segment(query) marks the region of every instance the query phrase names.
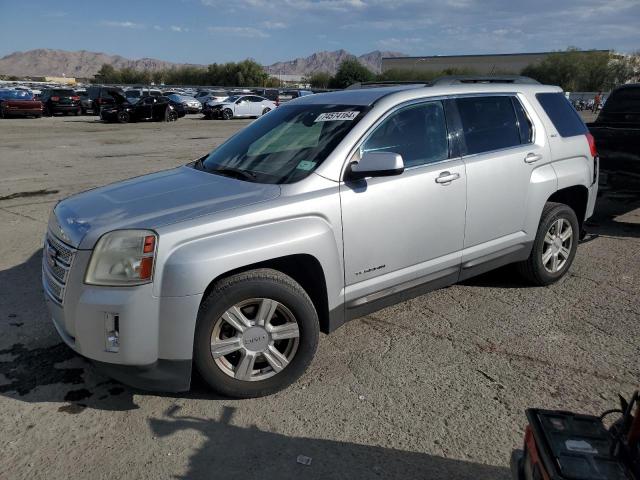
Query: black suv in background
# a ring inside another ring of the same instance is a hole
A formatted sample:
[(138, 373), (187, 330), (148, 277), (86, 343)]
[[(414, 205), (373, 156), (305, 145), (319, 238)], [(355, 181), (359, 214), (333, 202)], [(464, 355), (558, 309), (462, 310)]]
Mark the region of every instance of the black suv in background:
[(104, 106), (114, 105), (115, 103), (114, 99), (110, 92), (118, 92), (124, 96), (123, 90), (116, 87), (96, 86), (92, 86), (87, 89), (87, 94), (89, 98), (90, 107), (95, 115), (100, 115), (100, 109)]
[(588, 124), (588, 128), (593, 136), (600, 155), (600, 168), (605, 171), (616, 176), (627, 176), (628, 172), (636, 175), (640, 174), (640, 84), (627, 84), (614, 89), (608, 97), (595, 122)]
[(66, 114), (70, 112), (78, 116), (81, 112), (80, 98), (73, 89), (47, 89), (42, 92), (40, 99), (43, 105), (43, 114), (46, 116), (51, 116), (56, 113), (61, 113)]

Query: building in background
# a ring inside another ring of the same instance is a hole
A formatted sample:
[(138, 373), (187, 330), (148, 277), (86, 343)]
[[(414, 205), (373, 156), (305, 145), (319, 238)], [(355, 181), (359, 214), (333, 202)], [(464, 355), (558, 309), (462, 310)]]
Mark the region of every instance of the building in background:
[[(441, 72), (447, 70), (468, 70), (480, 75), (503, 74), (518, 74), (527, 66), (540, 62), (550, 55), (565, 52), (539, 52), (535, 53), (523, 53), (476, 55), (432, 56), (400, 57), (382, 57), (382, 71), (395, 70), (404, 70), (420, 72)], [(607, 53), (609, 50), (592, 50), (592, 51)]]

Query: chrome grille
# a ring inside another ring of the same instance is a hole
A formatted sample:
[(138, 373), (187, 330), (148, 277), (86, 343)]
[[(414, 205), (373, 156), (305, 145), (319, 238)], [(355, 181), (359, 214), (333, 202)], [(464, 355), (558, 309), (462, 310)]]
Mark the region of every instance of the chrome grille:
[(64, 299), (65, 288), (76, 250), (62, 242), (48, 232), (44, 243), (43, 254), (43, 262), (42, 266), (43, 272), (43, 284), (46, 292), (55, 302), (61, 305)]

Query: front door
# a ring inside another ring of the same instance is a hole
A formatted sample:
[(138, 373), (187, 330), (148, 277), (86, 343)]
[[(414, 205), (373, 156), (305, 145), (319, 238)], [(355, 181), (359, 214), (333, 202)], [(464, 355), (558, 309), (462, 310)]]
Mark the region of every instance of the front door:
[(246, 116), (251, 116), (251, 107), (252, 103), (247, 96), (241, 98), (236, 102), (234, 115), (239, 117)]
[(463, 245), (466, 198), (466, 176), (464, 164), (459, 158), (451, 158), (443, 104), (439, 101), (430, 101), (404, 107), (393, 112), (372, 131), (360, 147), (356, 155), (369, 151), (385, 151), (401, 154), (405, 164), (405, 171), (399, 176), (371, 178), (362, 181), (342, 183), (340, 187), (343, 222), (345, 277), (345, 301), (348, 311), (366, 304), (421, 285), (455, 281), (459, 272)]

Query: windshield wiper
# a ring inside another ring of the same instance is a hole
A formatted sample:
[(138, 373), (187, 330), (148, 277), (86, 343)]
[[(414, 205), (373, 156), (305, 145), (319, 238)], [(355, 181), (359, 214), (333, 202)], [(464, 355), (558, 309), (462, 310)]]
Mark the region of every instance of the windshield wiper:
[(211, 173), (216, 173), (225, 176), (251, 181), (255, 181), (256, 177), (255, 173), (234, 168), (228, 167), (221, 167), (216, 169), (206, 170)]

